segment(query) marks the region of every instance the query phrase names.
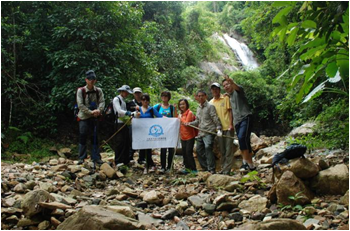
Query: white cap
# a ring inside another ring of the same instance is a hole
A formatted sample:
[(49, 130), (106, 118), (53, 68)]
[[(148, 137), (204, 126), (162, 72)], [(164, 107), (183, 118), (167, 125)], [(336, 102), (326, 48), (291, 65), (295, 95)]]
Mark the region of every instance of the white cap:
[(139, 92), (142, 93), (142, 89), (138, 87), (136, 87), (133, 89), (133, 93)]
[(211, 84), (211, 88), (213, 86), (220, 88), (220, 84), (216, 82), (215, 82)]

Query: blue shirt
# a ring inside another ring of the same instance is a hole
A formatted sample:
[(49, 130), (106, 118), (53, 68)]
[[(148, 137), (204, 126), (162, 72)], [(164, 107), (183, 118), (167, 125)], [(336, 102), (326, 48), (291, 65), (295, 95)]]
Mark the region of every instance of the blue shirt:
[(171, 105), (169, 105), (169, 107), (165, 109), (159, 104), (158, 104), (153, 107), (157, 110), (158, 107), (159, 109), (159, 113), (163, 115), (163, 116), (170, 117), (170, 118), (174, 116), (172, 115), (171, 111), (171, 107), (174, 107)]
[[(153, 107), (150, 106), (144, 114), (142, 109), (140, 109), (140, 118), (154, 118), (154, 116), (160, 118), (164, 117), (156, 110), (155, 109), (154, 111), (153, 108)], [(153, 109), (153, 113), (153, 117), (151, 111), (151, 109), (152, 111)]]

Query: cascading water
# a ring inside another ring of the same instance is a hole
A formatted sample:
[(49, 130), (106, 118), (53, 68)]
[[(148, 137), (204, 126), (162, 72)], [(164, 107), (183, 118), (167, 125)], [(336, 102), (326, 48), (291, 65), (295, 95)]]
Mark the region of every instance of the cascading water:
[(231, 37), (227, 34), (224, 34), (224, 39), (229, 46), (235, 53), (243, 66), (246, 70), (251, 70), (259, 67), (259, 65), (258, 63), (253, 56), (253, 54), (246, 44), (242, 43)]

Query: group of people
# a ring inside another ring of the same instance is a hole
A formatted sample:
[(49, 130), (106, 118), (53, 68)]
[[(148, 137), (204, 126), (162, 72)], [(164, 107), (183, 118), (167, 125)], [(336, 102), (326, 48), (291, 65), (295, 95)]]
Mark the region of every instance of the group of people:
[[(218, 135), (218, 143), (221, 155), (221, 174), (230, 174), (233, 166), (233, 154), (232, 150), (234, 130), (236, 131), (243, 160), (240, 170), (244, 171), (256, 169), (252, 160), (252, 151), (250, 143), (250, 137), (252, 126), (252, 115), (243, 88), (227, 76), (221, 81), (226, 94), (221, 94), (221, 84), (213, 83), (210, 89), (214, 98), (208, 102), (206, 92), (202, 90), (198, 91), (195, 96), (199, 104), (196, 115), (191, 111), (187, 99), (181, 99), (175, 104), (170, 104), (171, 94), (168, 90), (161, 93), (161, 103), (150, 107), (150, 97), (147, 93), (143, 93), (141, 88), (137, 87), (132, 89), (127, 85), (117, 88), (118, 94), (113, 100), (113, 107), (115, 114), (114, 130), (116, 134), (112, 146), (115, 152), (115, 166), (127, 165), (133, 160), (135, 151), (131, 148), (132, 132), (130, 120), (134, 117), (139, 118), (172, 117), (180, 119), (180, 136), (184, 168), (182, 173), (197, 172), (193, 152), (195, 141), (198, 160), (202, 169), (212, 173), (216, 172), (215, 156), (213, 150), (214, 138)], [(103, 164), (98, 148), (97, 129), (98, 118), (102, 115), (105, 105), (103, 91), (95, 85), (97, 80), (94, 71), (90, 70), (86, 74), (86, 86), (79, 88), (77, 92), (77, 102), (79, 110), (78, 116), (79, 124), (79, 159), (78, 164), (82, 164), (87, 156), (87, 139), (89, 134), (93, 134), (92, 141), (94, 145), (91, 156), (93, 163)], [(161, 148), (161, 173), (171, 170), (174, 154), (174, 147)], [(146, 164), (145, 173), (157, 170), (153, 161), (151, 149), (139, 150), (138, 164)], [(125, 102), (129, 94), (133, 94), (134, 98), (131, 102)]]

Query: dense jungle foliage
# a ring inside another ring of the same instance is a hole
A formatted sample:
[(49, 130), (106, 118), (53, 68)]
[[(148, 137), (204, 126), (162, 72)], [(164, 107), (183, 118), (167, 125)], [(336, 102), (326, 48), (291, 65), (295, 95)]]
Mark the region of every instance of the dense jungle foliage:
[(220, 2), (86, 2), (52, 2), (1, 2), (1, 52), (2, 56), (1, 83), (2, 108), (1, 113), (2, 147), (12, 152), (26, 153), (39, 149), (41, 138), (43, 143), (75, 141), (68, 135), (76, 131), (77, 125), (72, 118), (76, 87), (84, 85), (85, 70), (94, 69), (98, 78), (98, 86), (103, 88), (107, 104), (116, 94), (116, 87), (127, 83), (132, 87), (138, 86), (151, 95), (152, 103), (158, 102), (160, 90), (169, 89), (174, 95), (173, 102), (182, 97), (189, 97), (193, 112), (197, 106), (192, 94), (201, 87), (208, 92), (210, 81), (222, 81), (218, 76), (210, 76), (205, 79), (198, 77), (202, 74), (198, 64), (203, 61), (220, 61), (223, 47), (210, 37), (216, 32), (240, 35), (253, 51), (261, 64), (257, 70), (226, 73), (245, 88), (254, 113), (255, 121), (265, 129), (284, 127), (289, 129), (310, 120), (318, 122), (316, 137), (306, 137), (301, 141), (317, 147), (348, 148), (349, 126), (349, 23), (348, 2), (246, 2), (242, 1)]

